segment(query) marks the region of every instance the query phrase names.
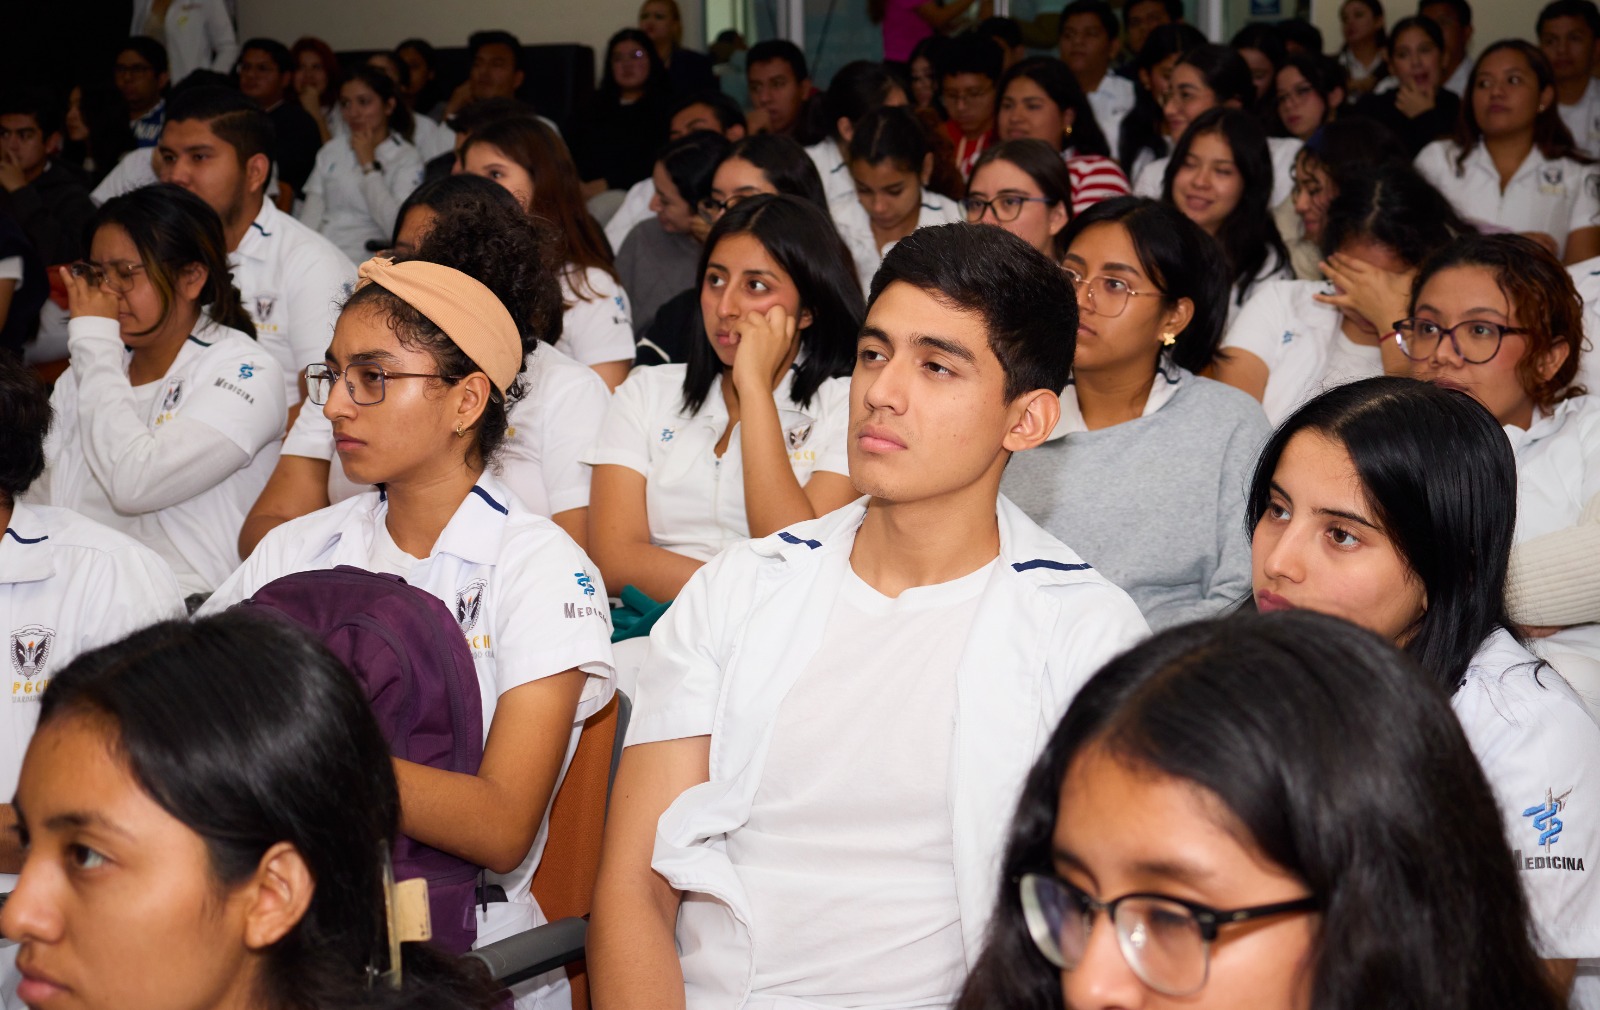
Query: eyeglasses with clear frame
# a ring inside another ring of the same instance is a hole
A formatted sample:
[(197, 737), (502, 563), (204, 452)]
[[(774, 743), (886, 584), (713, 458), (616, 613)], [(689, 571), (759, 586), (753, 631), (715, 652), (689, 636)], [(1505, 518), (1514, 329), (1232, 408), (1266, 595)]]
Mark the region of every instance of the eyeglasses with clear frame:
[(1417, 317), (1413, 317), (1394, 322), (1396, 341), (1403, 354), (1411, 360), (1424, 361), (1431, 358), (1442, 340), (1448, 338), (1457, 355), (1468, 364), (1483, 364), (1495, 358), (1506, 334), (1532, 334), (1532, 329), (1513, 327), (1486, 320), (1464, 320), (1451, 327), (1443, 327), (1434, 321)]
[(960, 201), (969, 223), (980, 223), (986, 212), (992, 213), (996, 221), (1002, 223), (1009, 223), (1018, 219), (1027, 203), (1034, 202), (1052, 206), (1060, 201), (1053, 198), (1009, 193), (1004, 193), (990, 200), (984, 200), (977, 197), (969, 196)]
[(387, 370), (377, 363), (357, 361), (349, 363), (344, 370), (336, 370), (325, 364), (313, 364), (306, 367), (304, 374), (307, 384), (307, 395), (312, 403), (319, 406), (327, 404), (334, 383), (342, 378), (346, 389), (355, 405), (366, 406), (382, 403), (385, 397), (387, 381), (395, 379), (430, 378), (453, 380), (462, 377), (433, 373), (406, 373)]
[(1133, 290), (1127, 281), (1120, 278), (1105, 275), (1085, 276), (1070, 268), (1064, 268), (1064, 272), (1074, 287), (1081, 305), (1093, 308), (1097, 315), (1108, 318), (1118, 317), (1125, 311), (1130, 297), (1162, 297), (1162, 292), (1142, 292)]
[(128, 261), (109, 261), (104, 263), (82, 260), (70, 264), (70, 271), (73, 276), (84, 279), (90, 284), (118, 294), (125, 294), (133, 289), (136, 277), (145, 270), (144, 264)]
[(1122, 955), (1138, 979), (1157, 993), (1178, 997), (1191, 995), (1203, 989), (1208, 979), (1210, 950), (1223, 926), (1284, 914), (1313, 911), (1321, 905), (1315, 897), (1246, 908), (1220, 910), (1198, 903), (1159, 894), (1131, 893), (1104, 903), (1054, 875), (1030, 873), (1016, 879), (1025, 921), (1037, 949), (1049, 962), (1066, 971), (1076, 970), (1086, 952), (1095, 917), (1104, 912), (1111, 921)]

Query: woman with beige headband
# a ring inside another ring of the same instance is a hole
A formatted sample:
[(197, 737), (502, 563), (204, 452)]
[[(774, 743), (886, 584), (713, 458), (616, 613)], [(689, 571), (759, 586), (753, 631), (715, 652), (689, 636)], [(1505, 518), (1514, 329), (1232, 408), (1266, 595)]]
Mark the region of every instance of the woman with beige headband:
[[(207, 602), (206, 612), (219, 611), (287, 573), (347, 565), (400, 577), (440, 598), (458, 616), (478, 673), (487, 735), (479, 774), (468, 776), (397, 761), (404, 833), (486, 868), (476, 941), (486, 944), (545, 921), (528, 888), (542, 852), (548, 805), (585, 720), (613, 694), (606, 594), (595, 567), (558, 525), (527, 510), (492, 470), (507, 431), (507, 407), (523, 395), (524, 342), (509, 312), (485, 285), (458, 270), (430, 262), (372, 259), (360, 267), (360, 284), (340, 315), (324, 364), (306, 369), (310, 399), (332, 423), (341, 464), (352, 479), (377, 489), (278, 526)], [(560, 1007), (567, 1003), (565, 976), (538, 982), (519, 1006)]]

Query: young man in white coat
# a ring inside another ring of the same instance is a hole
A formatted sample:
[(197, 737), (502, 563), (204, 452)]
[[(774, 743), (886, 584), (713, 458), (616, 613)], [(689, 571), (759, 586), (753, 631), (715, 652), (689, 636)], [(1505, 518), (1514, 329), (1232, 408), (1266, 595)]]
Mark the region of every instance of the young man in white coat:
[[(998, 494), (1009, 455), (1039, 445), (1055, 427), (1075, 345), (1077, 302), (1061, 270), (1020, 240), (1002, 231), (958, 224), (919, 230), (892, 248), (874, 282), (851, 385), (849, 473), (864, 498), (833, 513), (725, 551), (693, 578), (653, 632), (606, 829), (587, 952), (596, 1008), (939, 1007), (951, 1004), (981, 943), (995, 893), (1005, 830), (1024, 776), (1073, 694), (1103, 662), (1148, 633), (1132, 600)], [(780, 339), (785, 326), (751, 327), (747, 339)]]

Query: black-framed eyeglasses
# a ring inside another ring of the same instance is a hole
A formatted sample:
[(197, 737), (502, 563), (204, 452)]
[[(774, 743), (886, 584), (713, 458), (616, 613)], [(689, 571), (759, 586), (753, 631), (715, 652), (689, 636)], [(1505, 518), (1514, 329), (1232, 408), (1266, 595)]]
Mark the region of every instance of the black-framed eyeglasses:
[(343, 378), (345, 387), (355, 404), (365, 406), (381, 403), (385, 397), (387, 381), (395, 379), (424, 378), (457, 379), (462, 377), (433, 373), (409, 373), (390, 371), (375, 363), (367, 362), (352, 362), (341, 371), (324, 364), (308, 365), (304, 373), (307, 384), (308, 397), (312, 403), (319, 406), (327, 403), (335, 382)]
[(1495, 358), (1506, 334), (1529, 334), (1534, 331), (1520, 327), (1512, 327), (1486, 320), (1464, 320), (1452, 327), (1446, 328), (1431, 320), (1414, 317), (1394, 322), (1397, 343), (1404, 355), (1412, 360), (1421, 361), (1430, 359), (1444, 338), (1448, 338), (1457, 355), (1468, 364), (1483, 364)]
[(1002, 194), (990, 200), (986, 200), (971, 196), (964, 198), (961, 203), (969, 223), (981, 222), (986, 211), (992, 213), (997, 222), (1008, 223), (1017, 220), (1027, 203), (1035, 202), (1053, 206), (1060, 201), (1053, 198), (1028, 196), (1017, 194)]
[(1120, 316), (1125, 310), (1131, 297), (1161, 297), (1161, 292), (1143, 292), (1133, 290), (1126, 280), (1108, 275), (1098, 275), (1087, 277), (1070, 268), (1064, 268), (1064, 272), (1074, 287), (1081, 306), (1092, 308), (1098, 315), (1108, 318)]
[(1066, 971), (1076, 970), (1086, 952), (1095, 917), (1104, 911), (1113, 925), (1121, 953), (1137, 977), (1151, 989), (1169, 996), (1190, 996), (1204, 987), (1208, 978), (1210, 949), (1223, 926), (1278, 915), (1316, 910), (1321, 904), (1316, 897), (1223, 911), (1198, 903), (1159, 894), (1133, 893), (1103, 903), (1054, 875), (1031, 873), (1016, 879), (1025, 921), (1037, 949), (1049, 962)]
[(718, 200), (710, 195), (701, 199), (697, 205), (700, 212), (707, 220), (714, 221), (742, 201), (761, 194), (756, 190), (732, 193), (725, 200)]
[(85, 280), (92, 285), (104, 288), (118, 294), (126, 293), (132, 290), (136, 278), (145, 268), (142, 263), (127, 261), (108, 261), (104, 263), (81, 260), (71, 264), (69, 269), (72, 275)]

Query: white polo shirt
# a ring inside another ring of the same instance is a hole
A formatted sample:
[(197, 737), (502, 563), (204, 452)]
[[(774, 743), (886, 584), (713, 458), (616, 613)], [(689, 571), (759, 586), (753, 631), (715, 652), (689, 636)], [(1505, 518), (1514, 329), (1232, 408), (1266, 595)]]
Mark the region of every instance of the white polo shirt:
[(1281, 422), (1298, 407), (1330, 386), (1384, 374), (1380, 347), (1355, 344), (1341, 332), (1342, 315), (1336, 307), (1315, 301), (1313, 295), (1330, 291), (1327, 283), (1318, 281), (1275, 280), (1257, 284), (1225, 334), (1222, 349), (1237, 348), (1254, 354), (1268, 366), (1269, 374), (1262, 407), (1273, 426)]
[[(1571, 686), (1499, 628), (1481, 645), (1451, 703), (1494, 793), (1529, 905), (1539, 955), (1547, 959), (1600, 958), (1600, 776), (1600, 731)], [(1575, 995), (1573, 1006), (1592, 1006)]]
[[(547, 516), (588, 506), (591, 468), (583, 459), (604, 421), (611, 394), (598, 375), (550, 346), (542, 344), (528, 357), (524, 377), (527, 393), (510, 407), (508, 433), (498, 460), (498, 476), (527, 508), (536, 515)], [(332, 428), (321, 407), (307, 403), (284, 441), (282, 454), (330, 461), (328, 499), (334, 504), (370, 489), (353, 482), (345, 474), (335, 452)]]
[(245, 308), (256, 325), (258, 343), (271, 354), (281, 370), (288, 404), (300, 401), (298, 379), (306, 366), (324, 359), (343, 301), (349, 297), (356, 279), (355, 265), (329, 240), (268, 202), (264, 200), (261, 209), (228, 259)]
[(1578, 102), (1571, 105), (1557, 104), (1562, 119), (1572, 134), (1577, 147), (1591, 158), (1600, 155), (1600, 81), (1591, 78)]
[(853, 178), (835, 140), (828, 137), (815, 144), (807, 146), (805, 150), (817, 169), (821, 179), (825, 196), (830, 201), (855, 197), (855, 187)]
[(653, 178), (646, 177), (629, 188), (621, 205), (605, 225), (604, 231), (613, 252), (620, 250), (630, 231), (639, 223), (656, 215), (648, 207), (655, 194)]
[[(727, 837), (747, 827), (766, 780), (784, 703), (819, 653), (828, 620), (850, 574), (850, 552), (868, 504), (865, 498), (826, 515), (726, 551), (694, 575), (651, 634), (626, 745), (710, 735), (709, 780), (680, 794), (659, 819), (651, 866), (686, 896), (678, 911), (676, 930), (689, 1010), (820, 1005), (794, 997), (807, 980), (792, 979), (785, 999), (750, 1003), (766, 939)], [(1001, 496), (996, 503), (1000, 547), (961, 641), (954, 644), (954, 715), (947, 740), (948, 831), (963, 974), (979, 953), (993, 907), (1001, 857), (1024, 778), (1076, 692), (1104, 662), (1149, 634), (1134, 602)], [(789, 887), (794, 901), (814, 900), (807, 879), (830, 872), (830, 865), (796, 864)], [(865, 908), (894, 898), (881, 881), (869, 881), (857, 898)], [(816, 946), (850, 943), (851, 937), (821, 936)]]
[(1575, 381), (1584, 386), (1589, 393), (1600, 395), (1600, 256), (1567, 267), (1569, 274), (1573, 279), (1584, 305), (1584, 333), (1586, 341), (1579, 356), (1579, 366)]
[[(485, 740), (491, 731), (498, 697), (525, 684), (575, 668), (588, 675), (573, 721), (561, 774), (571, 759), (584, 720), (604, 706), (614, 692), (607, 595), (594, 565), (559, 527), (530, 511), (502, 484), (487, 472), (463, 499), (426, 558), (415, 561), (405, 580), (437, 597), (457, 615), (473, 657), (480, 688)], [(288, 574), (350, 565), (371, 571), (375, 544), (389, 509), (385, 496), (373, 491), (276, 527), (201, 608), (200, 614), (216, 613), (252, 595), (265, 584)], [(529, 892), (529, 883), (545, 848), (548, 808), (532, 847), (519, 868), (505, 875), (485, 871), (488, 880), (504, 887), (509, 902), (489, 904), (487, 916), (479, 910), (479, 946), (545, 921)]]
[[(646, 477), (646, 506), (652, 544), (703, 561), (750, 537), (742, 475), (741, 426), (736, 426), (720, 459), (713, 451), (730, 421), (719, 383), (714, 381), (700, 412), (688, 416), (681, 405), (686, 364), (666, 364), (636, 369), (616, 391), (597, 440), (585, 458), (589, 463), (622, 465)], [(774, 392), (794, 474), (803, 487), (818, 470), (848, 476), (847, 437), (849, 414), (849, 378), (825, 379), (806, 408), (791, 401), (792, 370)]]
[[(830, 213), (841, 237), (851, 252), (864, 296), (870, 291), (871, 282), (884, 257), (893, 246), (892, 242), (880, 248), (873, 235), (870, 219), (855, 192), (853, 181), (848, 196), (830, 201)], [(966, 221), (960, 204), (924, 187), (921, 191), (919, 215), (916, 227), (920, 228)]]
[(1097, 87), (1086, 96), (1113, 158), (1119, 157), (1120, 126), (1124, 118), (1132, 111), (1136, 104), (1136, 91), (1132, 81), (1108, 69)]
[(123, 346), (116, 320), (84, 316), (69, 322), (71, 364), (57, 381), (51, 399), (56, 419), (46, 443), (47, 471), (40, 483), (40, 500), (81, 512), (150, 546), (171, 566), (184, 593), (208, 592), (238, 565), (237, 538), (245, 516), (275, 466), (286, 416), (283, 380), (275, 360), (251, 337), (206, 320), (184, 344), (162, 380), (131, 387), (127, 372), (130, 353)]
[[(1272, 163), (1273, 187), (1268, 207), (1276, 207), (1292, 197), (1293, 183), (1292, 174), (1294, 163), (1304, 142), (1294, 137), (1267, 137), (1268, 145)], [(1152, 160), (1137, 171), (1132, 188), (1134, 195), (1158, 200), (1162, 197), (1164, 177), (1171, 155)]]
[(141, 147), (127, 152), (91, 192), (91, 199), (98, 206), (112, 198), (159, 181), (154, 166), (155, 148)]
[(1462, 217), (1519, 232), (1548, 233), (1562, 249), (1570, 232), (1600, 224), (1599, 168), (1563, 158), (1547, 159), (1534, 146), (1502, 193), (1499, 174), (1482, 141), (1469, 152), (1458, 175), (1455, 161), (1460, 148), (1451, 140), (1437, 140), (1424, 147), (1415, 160), (1416, 169), (1445, 195)]
[(576, 281), (580, 268), (570, 262), (559, 278), (564, 305), (562, 333), (554, 347), (585, 365), (619, 361), (632, 361), (636, 354), (630, 307), (627, 296), (618, 281), (604, 270), (592, 267), (583, 269), (584, 292), (580, 294)]
[(347, 136), (336, 136), (320, 149), (305, 187), (305, 202), (299, 214), (300, 220), (332, 241), (352, 262), (360, 264), (373, 255), (364, 247), (370, 239), (388, 243), (393, 233), (400, 204), (423, 182), (423, 162), (417, 148), (392, 132), (375, 148), (375, 159), (382, 170), (364, 173)]

